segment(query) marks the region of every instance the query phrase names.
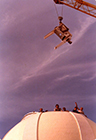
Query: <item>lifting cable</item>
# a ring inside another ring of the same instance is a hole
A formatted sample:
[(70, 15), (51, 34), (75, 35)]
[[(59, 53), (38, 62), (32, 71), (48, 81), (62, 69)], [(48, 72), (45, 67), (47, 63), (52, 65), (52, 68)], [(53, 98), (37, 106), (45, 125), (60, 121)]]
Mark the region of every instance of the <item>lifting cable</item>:
[(54, 6), (56, 11), (57, 17), (59, 17), (58, 11), (55, 3), (54, 2)]
[(63, 6), (62, 4), (61, 16), (63, 17)]
[[(59, 16), (59, 15), (55, 2), (54, 5), (55, 9), (57, 16), (58, 18)], [(63, 6), (62, 4), (61, 15), (63, 18)]]

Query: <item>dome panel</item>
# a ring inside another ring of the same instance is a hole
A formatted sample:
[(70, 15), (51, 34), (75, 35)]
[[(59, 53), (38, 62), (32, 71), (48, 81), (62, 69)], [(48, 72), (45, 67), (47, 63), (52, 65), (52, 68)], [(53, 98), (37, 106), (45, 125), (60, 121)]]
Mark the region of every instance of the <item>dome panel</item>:
[(76, 122), (73, 117), (69, 112), (61, 112), (57, 111), (55, 112), (43, 113), (40, 118), (38, 132), (39, 132), (38, 136), (39, 134), (39, 140), (46, 140), (44, 139), (49, 140), (49, 139), (52, 140), (77, 140), (77, 139), (80, 140), (80, 136)]
[(23, 133), (23, 139), (21, 140), (37, 140), (37, 130), (38, 132), (37, 128), (38, 124), (38, 120), (40, 116), (41, 113), (34, 113), (30, 114), (30, 115), (25, 117), (22, 121), (25, 121), (27, 118), (27, 122)]
[(74, 113), (70, 113), (73, 115), (73, 118), (74, 116), (77, 121), (79, 125), (81, 135), (81, 139), (84, 140), (94, 140), (95, 139), (93, 131), (90, 125), (89, 124), (87, 119), (84, 115), (76, 113), (72, 114)]
[(22, 124), (22, 121), (15, 126), (7, 133), (3, 139), (4, 140), (17, 140), (18, 137), (18, 140), (22, 140), (22, 139), (24, 132), (25, 127), (27, 122), (27, 119), (25, 122), (24, 120)]
[(95, 138), (95, 140), (96, 140), (96, 123), (87, 118), (87, 120), (93, 131)]

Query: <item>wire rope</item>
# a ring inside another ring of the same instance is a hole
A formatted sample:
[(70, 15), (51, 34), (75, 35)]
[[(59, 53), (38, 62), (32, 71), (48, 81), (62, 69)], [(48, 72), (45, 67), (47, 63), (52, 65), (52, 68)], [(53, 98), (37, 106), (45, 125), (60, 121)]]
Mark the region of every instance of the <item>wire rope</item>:
[(63, 4), (62, 7), (61, 15), (63, 18)]
[(54, 2), (54, 6), (56, 11), (57, 17), (59, 17), (58, 11), (55, 3)]
[[(57, 16), (58, 18), (59, 16), (59, 15), (55, 2), (54, 5), (55, 9)], [(63, 6), (62, 4), (61, 15), (63, 18)]]

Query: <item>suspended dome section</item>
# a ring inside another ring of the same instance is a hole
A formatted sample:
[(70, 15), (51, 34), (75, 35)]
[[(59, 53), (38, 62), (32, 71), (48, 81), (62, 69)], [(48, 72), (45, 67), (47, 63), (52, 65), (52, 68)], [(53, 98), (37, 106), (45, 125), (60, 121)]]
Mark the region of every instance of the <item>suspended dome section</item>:
[(95, 123), (86, 117), (80, 114), (71, 112), (55, 111), (50, 111), (52, 112), (47, 112), (41, 113), (37, 112), (33, 112), (26, 114), (22, 120), (15, 126), (4, 136), (3, 140), (95, 140), (96, 138), (96, 123)]

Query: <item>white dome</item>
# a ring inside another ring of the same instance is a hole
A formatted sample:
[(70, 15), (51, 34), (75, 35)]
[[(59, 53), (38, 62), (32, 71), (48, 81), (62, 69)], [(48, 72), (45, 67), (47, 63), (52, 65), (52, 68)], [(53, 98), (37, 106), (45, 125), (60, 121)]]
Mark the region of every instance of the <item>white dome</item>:
[(86, 117), (80, 114), (71, 112), (55, 111), (56, 112), (52, 111), (53, 112), (37, 113), (30, 113), (25, 116), (21, 121), (8, 132), (3, 139), (4, 140), (95, 140), (96, 138), (96, 123), (95, 123)]

